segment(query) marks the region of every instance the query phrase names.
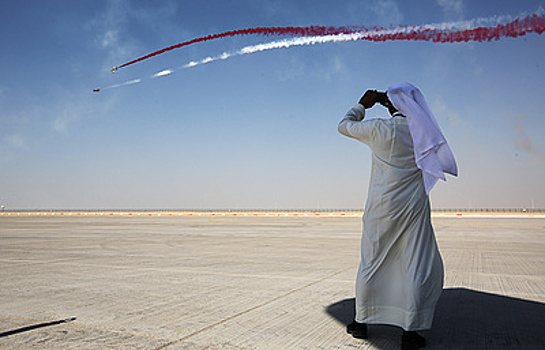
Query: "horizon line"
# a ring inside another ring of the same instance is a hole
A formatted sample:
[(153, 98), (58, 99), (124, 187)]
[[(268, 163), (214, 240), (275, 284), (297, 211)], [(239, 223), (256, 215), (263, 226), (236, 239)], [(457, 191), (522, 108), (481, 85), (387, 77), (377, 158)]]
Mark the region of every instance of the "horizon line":
[[(358, 209), (356, 208), (285, 208), (281, 209), (277, 208), (209, 208), (145, 208), (115, 208), (93, 209), (66, 209), (46, 208), (24, 209), (10, 209), (4, 208), (1, 212), (11, 213), (24, 212), (200, 212), (204, 213), (217, 212), (303, 212), (321, 212), (325, 213), (332, 212), (364, 212), (363, 208)], [(514, 208), (443, 208), (431, 209), (432, 212), (544, 212), (545, 208), (530, 208), (516, 207)]]

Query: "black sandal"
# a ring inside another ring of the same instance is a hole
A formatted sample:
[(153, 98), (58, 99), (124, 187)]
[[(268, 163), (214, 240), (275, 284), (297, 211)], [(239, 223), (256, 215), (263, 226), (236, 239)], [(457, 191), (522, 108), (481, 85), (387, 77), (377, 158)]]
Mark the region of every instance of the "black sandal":
[(367, 339), (368, 334), (367, 333), (367, 325), (364, 323), (359, 323), (354, 320), (351, 324), (347, 325), (347, 333), (351, 334), (354, 338), (361, 339)]
[(421, 348), (426, 346), (426, 339), (420, 335), (415, 331), (405, 331), (404, 329), (401, 339), (401, 349), (404, 350), (417, 350)]

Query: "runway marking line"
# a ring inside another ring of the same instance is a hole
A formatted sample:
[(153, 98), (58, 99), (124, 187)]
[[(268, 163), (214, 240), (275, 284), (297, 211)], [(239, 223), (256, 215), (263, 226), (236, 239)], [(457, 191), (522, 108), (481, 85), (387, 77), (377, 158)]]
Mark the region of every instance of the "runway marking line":
[(172, 345), (178, 344), (204, 332), (211, 329), (244, 315), (268, 305), (273, 303), (283, 298), (319, 283), (336, 276), (353, 268), (354, 267), (343, 269), (318, 280), (314, 281), (303, 286), (285, 293), (268, 301), (250, 308), (217, 322), (203, 328), (187, 335), (177, 340), (164, 345), (155, 350), (161, 350), (166, 348)]

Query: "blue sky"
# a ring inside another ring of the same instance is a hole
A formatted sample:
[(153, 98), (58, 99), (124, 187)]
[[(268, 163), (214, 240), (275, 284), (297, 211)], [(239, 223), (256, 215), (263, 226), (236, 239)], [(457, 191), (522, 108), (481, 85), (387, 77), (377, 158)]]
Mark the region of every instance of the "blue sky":
[[(401, 1), (343, 1), (236, 0), (230, 1), (4, 1), (0, 3), (1, 52), (0, 62), (0, 203), (11, 209), (196, 208), (363, 208), (370, 172), (370, 151), (364, 146), (337, 133), (337, 123), (367, 88), (385, 89), (393, 83), (408, 81), (422, 89), (456, 157), (461, 175), (438, 184), (430, 194), (434, 208), (545, 208), (545, 117), (541, 102), (545, 93), (545, 35), (531, 34), (521, 38), (482, 43), (439, 44), (424, 42), (344, 42), (279, 49), (232, 58), (178, 71), (157, 79), (148, 78), (163, 69), (178, 68), (192, 61), (280, 38), (253, 36), (229, 38), (193, 45), (111, 73), (109, 68), (165, 46), (213, 33), (256, 26), (359, 25), (372, 26), (419, 25), (493, 17), (499, 15), (518, 16), (544, 10), (544, 1), (475, 1), (453, 0)], [(93, 93), (91, 89), (123, 83), (141, 77), (141, 83)], [(370, 117), (388, 116), (378, 106), (370, 112)]]

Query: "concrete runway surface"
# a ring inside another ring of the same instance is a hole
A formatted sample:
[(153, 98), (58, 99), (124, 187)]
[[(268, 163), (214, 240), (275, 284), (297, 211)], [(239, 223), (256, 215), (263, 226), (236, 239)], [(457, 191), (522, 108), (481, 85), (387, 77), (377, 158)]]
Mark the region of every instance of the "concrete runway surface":
[[(354, 280), (359, 260), (361, 217), (244, 217), (238, 216), (116, 217), (29, 217), (1, 216), (0, 224), (0, 349), (7, 349), (269, 349), (399, 349), (401, 330), (391, 326), (371, 326), (369, 340), (357, 340), (346, 334), (345, 326), (353, 317)], [(427, 349), (545, 349), (545, 340), (542, 329), (545, 322), (545, 217), (486, 217), (445, 215), (433, 219), (446, 270), (445, 288), (436, 310), (433, 330), (421, 333), (429, 339)]]

